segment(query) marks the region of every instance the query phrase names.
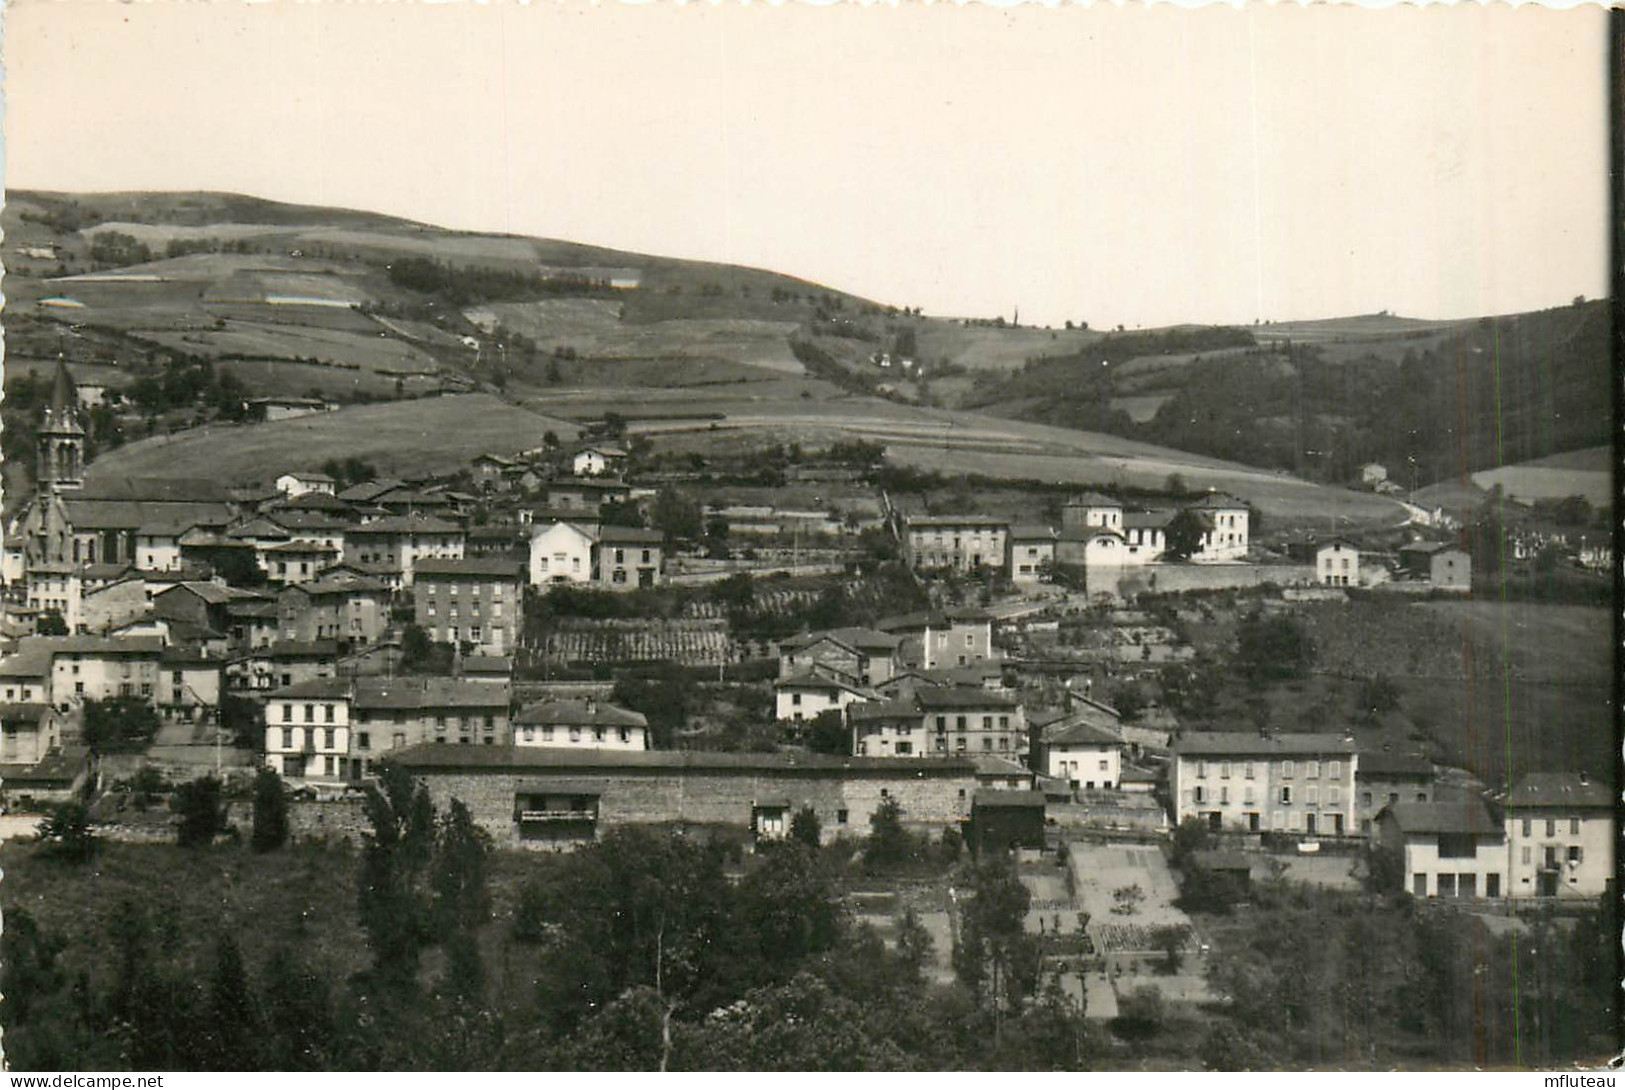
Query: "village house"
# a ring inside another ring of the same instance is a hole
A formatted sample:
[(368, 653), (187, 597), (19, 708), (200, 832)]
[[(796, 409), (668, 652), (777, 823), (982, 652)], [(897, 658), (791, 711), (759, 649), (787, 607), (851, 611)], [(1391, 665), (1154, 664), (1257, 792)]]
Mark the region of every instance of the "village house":
[(52, 654), (48, 648), (36, 642), (30, 642), (19, 646), (18, 650), (0, 660), (0, 700), (7, 704), (53, 704), (51, 696)]
[(1073, 709), (1060, 718), (1047, 722), (1034, 736), (1035, 767), (1044, 775), (1066, 781), (1072, 790), (1115, 790), (1121, 782), (1123, 744), (1119, 727), (1119, 717), (1108, 709), (1091, 701), (1074, 701)]
[(67, 562), (42, 562), (31, 567), (26, 581), (27, 605), (29, 611), (37, 618), (47, 614), (53, 614), (61, 618), (70, 633), (83, 631), (85, 626), (82, 612), (84, 589), (78, 567)]
[(1392, 804), (1382, 809), (1377, 818), (1377, 850), (1389, 856), (1391, 870), (1405, 889), (1418, 898), (1501, 898), (1507, 863), (1506, 833), (1479, 798), (1465, 797), (1458, 800)]
[(529, 571), (532, 584), (539, 586), (566, 583), (590, 584), (600, 589), (621, 591), (654, 586), (660, 584), (663, 564), (663, 538), (659, 532), (642, 528), (605, 525), (588, 528), (574, 522), (554, 522), (532, 527)]
[(1242, 732), (1204, 732), (1187, 734), (1173, 745), (1171, 753), (1170, 790), (1176, 822), (1195, 817), (1216, 830), (1292, 833), (1309, 837), (1346, 835), (1355, 828), (1355, 787), (1358, 757), (1352, 740), (1336, 734), (1305, 733), (1270, 735)]
[(973, 572), (985, 568), (1001, 568), (1005, 562), (1009, 521), (995, 516), (965, 515), (922, 516), (910, 516), (905, 522), (903, 540), (905, 561), (915, 570), (951, 570)]
[(381, 637), (390, 624), (390, 592), (381, 581), (345, 573), (285, 587), (276, 595), (278, 638), (291, 641), (333, 640), (351, 644), (371, 642)]
[(506, 684), (441, 677), (356, 678), (354, 697), (356, 747), (353, 755), (364, 771), (372, 761), (390, 755), (392, 751), (423, 743), (445, 744), (510, 745), (510, 689)]
[(1097, 492), (1087, 492), (1068, 499), (1062, 509), (1062, 530), (1101, 529), (1121, 533), (1124, 528), (1125, 507), (1121, 502)]
[(466, 558), (458, 560), (419, 560), (413, 591), (415, 623), (435, 641), (473, 649), (473, 654), (508, 655), (517, 647), (522, 625), (522, 588), (525, 578), (524, 565), (516, 560)]
[(1470, 555), (1464, 550), (1448, 543), (1432, 542), (1412, 542), (1399, 548), (1400, 569), (1410, 578), (1427, 582), (1435, 589), (1469, 593), (1471, 587), (1472, 567)]
[(618, 480), (590, 478), (574, 478), (549, 481), (542, 488), (544, 503), (549, 507), (557, 510), (571, 512), (584, 512), (595, 515), (609, 502), (623, 503), (630, 499), (632, 490), (630, 486)]
[(587, 584), (593, 580), (593, 552), (596, 541), (595, 532), (573, 522), (553, 522), (534, 526), (530, 543), (529, 578), (533, 586), (574, 583)]
[(775, 714), (777, 719), (795, 721), (811, 720), (826, 710), (841, 710), (854, 703), (877, 699), (875, 693), (851, 680), (850, 675), (820, 665), (812, 665), (801, 671), (777, 678), (773, 684), (775, 696)]
[(619, 475), (624, 472), (629, 458), (628, 452), (620, 446), (605, 444), (593, 444), (582, 447), (575, 452), (571, 460), (572, 472), (577, 477), (597, 477), (609, 474)]
[(79, 704), (86, 700), (104, 700), (114, 697), (138, 696), (152, 703), (157, 686), (158, 666), (163, 640), (151, 637), (119, 638), (103, 636), (81, 635), (65, 637), (30, 637), (20, 642), (19, 653), (48, 655), (51, 662), (49, 701), (59, 709)]
[(1379, 751), (1363, 751), (1359, 754), (1356, 775), (1356, 789), (1358, 793), (1357, 814), (1361, 834), (1371, 834), (1377, 814), (1386, 806), (1401, 803), (1427, 803), (1435, 800), (1435, 771), (1432, 761), (1422, 756)]
[(905, 828), (933, 835), (961, 826), (968, 817), (977, 786), (974, 768), (968, 761), (834, 757), (815, 754), (686, 752), (532, 746), (428, 745), (401, 752), (392, 759), (427, 787), (432, 802), (443, 809), (453, 797), (466, 802), (474, 819), (501, 847), (555, 849), (590, 842), (613, 827), (658, 825), (699, 831), (730, 830), (769, 840), (786, 836), (794, 812), (809, 807), (819, 819), (822, 839), (865, 835), (874, 812), (889, 800), (898, 804)]
[(901, 615), (880, 619), (877, 629), (899, 638), (897, 661), (905, 666), (928, 670), (951, 666), (968, 666), (1001, 658), (992, 642), (992, 617), (984, 611), (971, 607), (953, 607), (946, 610)]
[(1596, 899), (1612, 887), (1614, 874), (1615, 803), (1618, 795), (1604, 782), (1594, 781), (1587, 773), (1528, 773), (1515, 784), (1504, 801), (1506, 838), (1509, 850), (1508, 895), (1514, 898)]
[(1184, 510), (1195, 512), (1207, 520), (1212, 527), (1203, 536), (1199, 550), (1190, 559), (1200, 562), (1235, 560), (1244, 559), (1249, 548), (1250, 511), (1245, 503), (1228, 494), (1213, 491), (1194, 503), (1185, 506)]
[(1007, 536), (1005, 568), (1013, 582), (1019, 585), (1039, 583), (1056, 563), (1056, 532), (1049, 527), (1040, 525), (1015, 524), (1010, 526)]
[(284, 585), (296, 585), (317, 580), (322, 572), (338, 561), (339, 555), (335, 547), (304, 541), (293, 540), (280, 544), (268, 546), (262, 550), (269, 580)]
[(243, 652), (227, 666), (228, 684), (235, 689), (261, 694), (309, 681), (335, 677), (338, 654), (336, 642), (331, 640), (278, 641)]
[(298, 497), (312, 492), (333, 495), (337, 492), (336, 480), (328, 474), (310, 471), (294, 471), (282, 475), (276, 478), (274, 485), (279, 492), (291, 498)]
[(1130, 558), (1125, 537), (1118, 530), (1095, 526), (1064, 527), (1058, 536), (1055, 553), (1055, 565), (1064, 569), (1085, 570), (1104, 567), (1120, 567), (1129, 563)]
[(352, 696), (350, 682), (335, 678), (305, 680), (269, 693), (265, 711), (265, 765), (287, 779), (341, 782), (360, 776), (350, 760)]
[(224, 690), (225, 664), (223, 659), (180, 647), (168, 647), (161, 653), (159, 663), (159, 686), (156, 692), (157, 710), (167, 719), (188, 722), (199, 721), (213, 715), (220, 707)]
[(252, 399), (248, 402), (250, 408), (260, 413), (266, 422), (274, 422), (328, 411), (331, 407), (324, 401), (320, 399), (289, 396), (275, 396)]
[(1362, 465), (1360, 469), (1361, 477), (1361, 483), (1368, 488), (1374, 488), (1388, 480), (1388, 470), (1381, 464), (1373, 462)]
[(468, 655), (459, 660), (460, 676), (466, 680), (487, 683), (509, 684), (512, 680), (514, 661), (512, 656), (481, 655)]
[(637, 750), (650, 749), (647, 719), (644, 715), (588, 697), (580, 700), (562, 699), (527, 705), (514, 719), (513, 745), (520, 746)]
[(602, 589), (623, 590), (652, 587), (660, 583), (663, 561), (663, 537), (659, 531), (637, 527), (606, 525), (599, 528), (594, 554), (594, 580)]
[(1346, 539), (1334, 538), (1319, 545), (1315, 552), (1316, 583), (1325, 586), (1349, 587), (1361, 585), (1361, 555), (1358, 546)]
[(1023, 759), (1028, 750), (1025, 714), (1019, 701), (1007, 695), (977, 688), (955, 687), (920, 688), (909, 697), (879, 702), (850, 704), (845, 711), (852, 736), (852, 752), (858, 756), (895, 757), (901, 756), (960, 757), (987, 754)]
[(412, 586), (417, 561), (425, 559), (462, 559), (464, 552), (465, 533), (460, 526), (434, 517), (419, 515), (385, 516), (350, 528), (346, 536), (353, 559), (365, 566), (377, 566), (397, 574), (403, 587)]
[(523, 466), (523, 462), (517, 459), (491, 453), (486, 453), (478, 456), (471, 461), (475, 482), (485, 489), (504, 491), (512, 484), (511, 471)]
[(18, 808), (26, 812), (37, 812), (42, 808), (83, 798), (92, 770), (89, 749), (83, 745), (63, 744), (35, 763), (0, 763), (0, 808)]
[(0, 764), (21, 765), (35, 765), (62, 745), (63, 715), (45, 702), (8, 702), (0, 703)]
[(898, 654), (902, 639), (895, 635), (859, 626), (805, 633), (778, 643), (779, 675), (781, 679), (804, 674), (819, 666), (857, 685), (866, 686), (881, 684), (889, 680), (898, 667)]

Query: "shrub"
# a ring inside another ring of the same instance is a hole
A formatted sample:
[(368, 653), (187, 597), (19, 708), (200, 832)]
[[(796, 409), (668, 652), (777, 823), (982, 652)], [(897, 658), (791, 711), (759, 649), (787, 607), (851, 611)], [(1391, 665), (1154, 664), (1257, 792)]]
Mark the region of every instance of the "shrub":
[(72, 862), (86, 862), (96, 853), (98, 843), (90, 824), (88, 809), (78, 802), (67, 802), (57, 806), (50, 816), (39, 823), (38, 830), (42, 854)]

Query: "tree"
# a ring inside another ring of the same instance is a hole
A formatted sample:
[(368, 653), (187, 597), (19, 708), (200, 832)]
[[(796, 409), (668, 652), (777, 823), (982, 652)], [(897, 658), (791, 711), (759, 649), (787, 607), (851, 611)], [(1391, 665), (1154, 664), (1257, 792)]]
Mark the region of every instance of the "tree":
[(900, 803), (893, 797), (886, 797), (870, 817), (870, 832), (865, 843), (864, 858), (865, 868), (873, 873), (905, 865), (915, 857), (915, 840), (902, 825)]
[(42, 852), (50, 856), (73, 862), (86, 862), (94, 856), (98, 843), (91, 826), (87, 808), (79, 802), (71, 801), (59, 804), (37, 827)]
[(806, 736), (807, 747), (813, 752), (837, 756), (849, 756), (851, 749), (850, 733), (846, 727), (843, 712), (836, 707), (820, 711), (812, 720)]
[(1387, 675), (1379, 673), (1365, 680), (1361, 687), (1358, 698), (1359, 710), (1364, 717), (1374, 720), (1398, 710), (1400, 703), (1400, 694), (1398, 686)]
[(453, 799), (446, 815), (442, 818), (430, 882), (433, 895), (434, 928), (438, 936), (444, 940), (455, 933), (473, 934), (490, 919), (491, 901), (487, 881), (487, 859), (490, 849), (488, 833), (475, 824), (467, 807), (459, 800)]
[(261, 1038), (259, 1013), (239, 947), (230, 932), (223, 932), (218, 939), (215, 971), (210, 982), (205, 1050), (211, 1069), (248, 1071), (262, 1068), (257, 1053)]
[(425, 789), (403, 768), (385, 763), (378, 786), (369, 786), (364, 804), (373, 831), (363, 850), (362, 874), (358, 889), (358, 914), (373, 951), (375, 978), (389, 990), (407, 990), (414, 984), (420, 950), (430, 937), (430, 903), (420, 880), (434, 853), (434, 814)]
[(1165, 548), (1169, 557), (1175, 560), (1187, 560), (1200, 550), (1202, 538), (1208, 531), (1200, 515), (1189, 509), (1181, 509), (1169, 522), (1165, 530)]
[(1020, 997), (1032, 994), (1038, 979), (1039, 952), (1036, 940), (1025, 931), (1025, 919), (1031, 896), (1007, 860), (995, 859), (978, 865), (973, 875), (973, 896), (962, 906), (959, 938), (952, 957), (958, 978), (973, 991), (978, 1003), (990, 1002), (998, 1019), (1006, 1008), (1019, 1005)]
[(698, 502), (680, 491), (668, 487), (660, 490), (653, 503), (650, 514), (651, 526), (663, 533), (667, 549), (674, 547), (678, 542), (691, 542), (700, 538), (703, 532), (701, 509)]
[(428, 661), (432, 648), (432, 642), (427, 632), (417, 624), (407, 624), (403, 630), (401, 643), (403, 668), (411, 669)]
[(143, 748), (151, 742), (159, 727), (159, 718), (152, 705), (140, 697), (131, 695), (108, 698), (104, 700), (87, 699), (83, 705), (83, 730), (86, 743), (97, 754)]
[(821, 825), (815, 810), (809, 805), (801, 808), (793, 816), (790, 827), (790, 835), (792, 839), (816, 850), (821, 844)]
[(780, 980), (807, 959), (832, 949), (840, 938), (844, 919), (838, 890), (818, 860), (816, 849), (797, 839), (763, 844), (759, 850), (760, 865), (748, 873), (738, 887), (737, 912), (748, 939), (747, 948), (757, 951), (765, 977)]
[(262, 767), (256, 775), (253, 787), (253, 825), (251, 845), (255, 852), (275, 851), (287, 842), (289, 835), (289, 808), (281, 776), (267, 767)]
[(1133, 723), (1138, 721), (1145, 706), (1145, 699), (1138, 685), (1132, 682), (1126, 682), (1116, 687), (1113, 694), (1113, 703), (1121, 718), (1126, 723)]
[(215, 836), (226, 828), (226, 809), (222, 799), (222, 785), (220, 780), (212, 776), (204, 776), (181, 785), (176, 789), (171, 800), (171, 808), (179, 815), (178, 838), (180, 845), (187, 847), (203, 847), (211, 844)]
[(1265, 616), (1258, 611), (1243, 619), (1238, 627), (1236, 665), (1248, 680), (1256, 683), (1297, 679), (1306, 675), (1314, 662), (1315, 650), (1313, 642), (1294, 619), (1284, 614)]
[(1174, 496), (1183, 496), (1189, 493), (1188, 486), (1182, 475), (1176, 472), (1168, 475), (1164, 483), (1164, 491)]
[(1182, 820), (1174, 830), (1171, 845), (1171, 862), (1176, 869), (1185, 870), (1195, 854), (1209, 849), (1212, 841), (1212, 833), (1208, 823), (1192, 815)]
[(43, 636), (69, 636), (69, 630), (66, 622), (59, 611), (53, 609), (46, 611), (40, 615), (36, 623), (36, 634)]

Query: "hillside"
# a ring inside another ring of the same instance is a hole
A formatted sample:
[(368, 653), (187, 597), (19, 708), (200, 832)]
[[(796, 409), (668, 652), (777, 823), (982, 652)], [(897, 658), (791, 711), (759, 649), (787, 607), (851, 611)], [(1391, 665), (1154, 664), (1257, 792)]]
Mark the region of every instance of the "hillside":
[(95, 460), (86, 471), (89, 482), (112, 476), (204, 476), (232, 483), (263, 483), (280, 473), (295, 469), (314, 470), (332, 458), (360, 457), (386, 476), (438, 472), (464, 467), (474, 457), (487, 451), (512, 452), (541, 446), (546, 432), (552, 431), (563, 441), (579, 434), (572, 424), (511, 406), (490, 395), (472, 394), (358, 406), (334, 412), (250, 425), (212, 425), (130, 443)]
[(1079, 351), (1032, 360), (1010, 376), (981, 380), (963, 403), (995, 414), (1105, 431), (1336, 484), (1355, 482), (1363, 462), (1384, 463), (1395, 481), (1413, 487), (1607, 443), (1611, 433), (1610, 303), (1603, 301), (1467, 322), (1431, 323), (1384, 317), (1194, 332), (1195, 344), (1170, 346), (1168, 333), (1107, 336)]
[[(477, 451), (535, 447), (541, 434), (618, 412), (666, 449), (700, 450), (745, 436), (814, 443), (854, 435), (882, 441), (901, 465), (1016, 479), (1159, 488), (1177, 472), (1189, 486), (1226, 488), (1287, 519), (1393, 524), (1404, 514), (1387, 499), (1316, 487), (1246, 463), (1251, 452), (1208, 449), (1160, 423), (1129, 428), (1057, 410), (1037, 376), (1058, 365), (1046, 357), (1107, 353), (1147, 389), (1124, 389), (1141, 417), (1159, 412), (1158, 376), (1187, 368), (1192, 353), (1262, 351), (1247, 332), (1184, 327), (1147, 333), (1036, 329), (993, 320), (932, 318), (771, 272), (612, 250), (569, 242), (453, 231), (366, 212), (302, 207), (229, 194), (65, 194), (15, 192), (0, 217), (6, 232), (8, 358), (19, 381), (64, 357), (77, 372), (125, 393), (124, 405), (93, 422), (94, 473), (182, 471), (186, 465), (243, 477), (355, 453), (397, 472), (463, 461)], [(341, 412), (284, 424), (248, 427), (241, 420), (244, 397), (319, 395), (346, 407)], [(13, 492), (30, 463), (31, 422), (17, 417), (25, 397), (8, 414), (5, 447)], [(988, 403), (988, 412), (970, 412), (972, 391), (1015, 377), (1027, 404)], [(422, 394), (476, 392), (480, 398), (423, 399)]]

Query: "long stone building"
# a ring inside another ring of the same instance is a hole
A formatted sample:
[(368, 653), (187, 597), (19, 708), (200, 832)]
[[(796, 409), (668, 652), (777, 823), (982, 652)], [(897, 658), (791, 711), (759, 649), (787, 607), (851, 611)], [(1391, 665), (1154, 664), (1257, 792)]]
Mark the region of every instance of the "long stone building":
[(437, 808), (460, 799), (499, 846), (534, 848), (564, 848), (596, 838), (602, 830), (625, 825), (660, 825), (751, 834), (768, 838), (787, 835), (793, 814), (809, 805), (818, 816), (824, 839), (867, 836), (871, 817), (887, 798), (897, 800), (906, 827), (936, 833), (967, 821), (978, 785), (974, 763), (957, 759), (853, 758), (816, 755), (550, 749), (538, 747), (428, 744), (389, 755), (425, 785)]

